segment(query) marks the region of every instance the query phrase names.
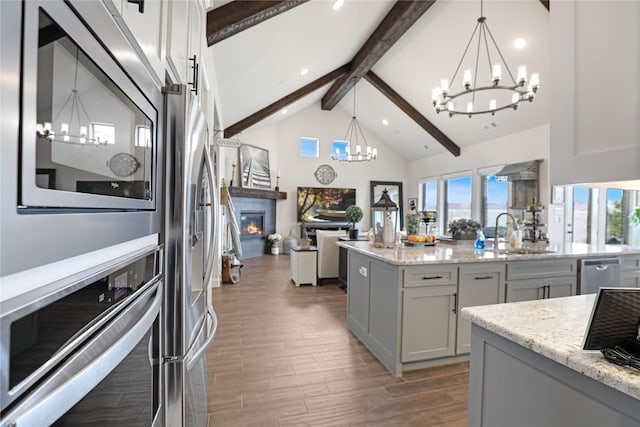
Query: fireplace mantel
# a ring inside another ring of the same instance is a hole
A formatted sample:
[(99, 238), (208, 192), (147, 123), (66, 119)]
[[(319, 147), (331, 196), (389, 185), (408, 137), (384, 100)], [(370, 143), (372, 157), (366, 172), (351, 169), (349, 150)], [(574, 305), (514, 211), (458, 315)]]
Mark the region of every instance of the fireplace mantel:
[(283, 200), (287, 199), (287, 193), (283, 192), (268, 190), (255, 189), (251, 188), (233, 187), (226, 187), (228, 190), (230, 195), (236, 197), (257, 198)]

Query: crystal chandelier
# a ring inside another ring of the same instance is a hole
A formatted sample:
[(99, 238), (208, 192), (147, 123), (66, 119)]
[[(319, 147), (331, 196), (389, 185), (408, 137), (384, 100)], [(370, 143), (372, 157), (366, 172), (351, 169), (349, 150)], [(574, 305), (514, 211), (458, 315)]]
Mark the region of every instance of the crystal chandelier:
[[(483, 14), (483, 0), (481, 0), (480, 15), (474, 30), (451, 80), (441, 79), (441, 86), (432, 90), (432, 102), (437, 112), (446, 111), (450, 117), (459, 114), (471, 116), (481, 114), (490, 113), (494, 115), (496, 111), (512, 108), (517, 110), (519, 102), (526, 101), (532, 102), (539, 87), (540, 82), (538, 73), (533, 73), (528, 80), (526, 65), (519, 66), (515, 80), (486, 22), (486, 18)], [(464, 89), (457, 93), (450, 93), (452, 88), (469, 49), (473, 42), (477, 34), (477, 43), (474, 70), (468, 69), (463, 71), (462, 85)], [(478, 79), (479, 63), (481, 50), (486, 53), (489, 79), (486, 80), (486, 85), (480, 85)], [(492, 63), (490, 45), (498, 55), (501, 62)], [(510, 81), (502, 82), (502, 65), (506, 70)]]
[[(87, 128), (91, 121), (79, 95), (77, 87), (79, 56), (79, 49), (76, 47), (75, 68), (73, 88), (59, 111), (54, 118), (52, 122), (37, 123), (36, 126), (37, 135), (41, 138), (45, 138), (53, 141), (83, 145), (88, 143), (96, 145), (106, 144), (110, 143), (107, 138), (94, 137), (88, 137)], [(54, 131), (53, 124), (57, 122), (63, 112), (68, 114), (68, 121), (61, 122), (59, 132)], [(81, 112), (86, 120), (83, 125), (81, 118)]]
[[(348, 126), (344, 139), (347, 144), (345, 153), (341, 153), (339, 149), (336, 148), (336, 152), (331, 154), (331, 158), (335, 160), (353, 163), (358, 162), (366, 162), (377, 159), (377, 149), (368, 145), (364, 134), (356, 118), (356, 86), (354, 83), (353, 92), (353, 114), (352, 119)], [(366, 151), (362, 152), (362, 142)], [(354, 151), (351, 151), (353, 146)]]

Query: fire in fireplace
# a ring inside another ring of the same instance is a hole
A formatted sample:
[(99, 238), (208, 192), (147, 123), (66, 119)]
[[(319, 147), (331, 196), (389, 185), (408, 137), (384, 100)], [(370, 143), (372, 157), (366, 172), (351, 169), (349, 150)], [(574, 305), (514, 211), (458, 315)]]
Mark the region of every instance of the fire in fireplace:
[(241, 233), (241, 238), (257, 238), (262, 237), (263, 233), (264, 225), (264, 221), (265, 211), (241, 211), (240, 216), (241, 223), (240, 225)]

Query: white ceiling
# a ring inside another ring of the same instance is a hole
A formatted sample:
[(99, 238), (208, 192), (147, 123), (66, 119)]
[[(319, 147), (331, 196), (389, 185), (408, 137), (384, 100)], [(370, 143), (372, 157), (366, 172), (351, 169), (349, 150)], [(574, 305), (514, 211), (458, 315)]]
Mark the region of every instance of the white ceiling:
[[(519, 65), (526, 64), (529, 71), (540, 73), (541, 86), (534, 103), (522, 103), (517, 111), (507, 110), (488, 115), (450, 117), (444, 113), (436, 114), (431, 102), (431, 89), (439, 85), (441, 78), (451, 78), (480, 15), (480, 2), (467, 0), (438, 0), (371, 69), (376, 74), (464, 150), (466, 146), (538, 126), (549, 121), (548, 92), (550, 85), (549, 70), (550, 14), (538, 0), (484, 0), (484, 12), (488, 25), (514, 75)], [(223, 126), (228, 127), (331, 71), (349, 62), (396, 2), (385, 0), (346, 0), (341, 10), (333, 11), (329, 0), (312, 0), (220, 42), (208, 49), (213, 54)], [(406, 160), (447, 152), (441, 145), (363, 78), (357, 85), (356, 112), (365, 132), (374, 132), (378, 138), (397, 150)], [(287, 116), (317, 103), (331, 86), (327, 85), (288, 107)], [(351, 115), (353, 107), (353, 90), (336, 106)], [(469, 50), (462, 68), (471, 68), (475, 58), (475, 49)], [(518, 36), (527, 40), (527, 46), (519, 51), (512, 44)], [(253, 127), (260, 127), (286, 116), (277, 113)], [(487, 131), (484, 125), (492, 122), (498, 126)], [(300, 69), (309, 68), (308, 74), (300, 77)], [(382, 125), (382, 118), (390, 121), (388, 126)], [(227, 2), (214, 2), (214, 8)], [(461, 87), (459, 75), (454, 83)]]

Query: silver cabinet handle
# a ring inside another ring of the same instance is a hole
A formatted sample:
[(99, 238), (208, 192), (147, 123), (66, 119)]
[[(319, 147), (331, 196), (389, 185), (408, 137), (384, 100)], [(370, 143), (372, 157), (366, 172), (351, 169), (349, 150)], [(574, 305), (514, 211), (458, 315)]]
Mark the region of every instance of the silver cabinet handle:
[(458, 312), (457, 311), (457, 303), (458, 305), (457, 293), (454, 293), (453, 295), (454, 301), (454, 303), (452, 311), (454, 313)]
[(439, 275), (437, 276), (428, 276), (430, 277), (424, 276), (423, 275), (422, 280), (426, 280), (441, 279), (444, 277)]
[(477, 276), (476, 275), (475, 280), (484, 280), (491, 279), (494, 277), (492, 276)]

